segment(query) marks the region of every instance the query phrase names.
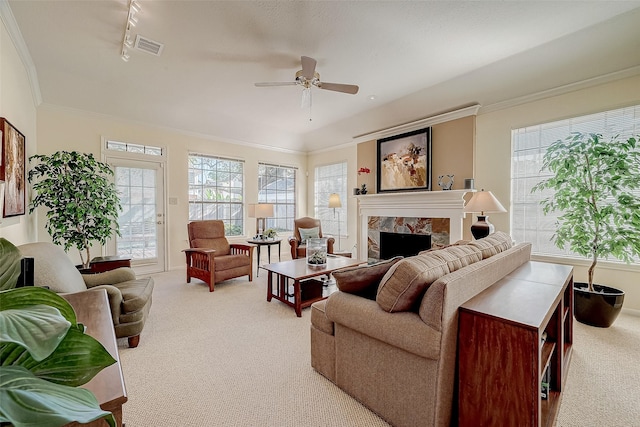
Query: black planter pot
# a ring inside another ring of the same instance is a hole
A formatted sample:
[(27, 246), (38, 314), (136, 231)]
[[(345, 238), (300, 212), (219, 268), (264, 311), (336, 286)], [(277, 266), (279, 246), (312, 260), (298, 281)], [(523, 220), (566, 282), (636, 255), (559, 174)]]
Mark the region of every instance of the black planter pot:
[(625, 295), (623, 291), (613, 288), (601, 285), (594, 284), (594, 292), (589, 292), (587, 283), (574, 282), (574, 315), (577, 321), (592, 326), (605, 328), (610, 327), (618, 316), (622, 308)]

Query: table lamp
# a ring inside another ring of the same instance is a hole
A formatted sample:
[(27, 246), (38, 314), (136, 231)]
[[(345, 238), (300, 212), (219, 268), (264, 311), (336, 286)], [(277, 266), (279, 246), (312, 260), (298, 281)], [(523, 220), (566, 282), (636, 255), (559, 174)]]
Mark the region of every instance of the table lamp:
[(480, 213), (478, 216), (478, 221), (471, 226), (471, 232), (476, 240), (483, 238), (494, 232), (495, 229), (493, 224), (489, 223), (487, 215), (484, 214), (487, 212), (507, 212), (506, 210), (493, 194), (489, 191), (482, 190), (473, 194), (472, 198), (468, 201), (464, 207), (464, 212), (475, 213)]
[[(267, 203), (259, 203), (254, 205), (254, 214), (256, 219), (257, 231), (257, 236), (262, 236), (263, 233), (266, 227), (266, 218), (274, 217), (274, 208), (273, 204)], [(251, 217), (251, 206), (250, 204), (249, 212)]]
[[(329, 197), (328, 207), (333, 208), (334, 214), (334, 220), (336, 216), (336, 208), (340, 208), (342, 207), (340, 198), (339, 194), (335, 193), (331, 193)], [(340, 221), (338, 217), (338, 251), (340, 251), (341, 244), (340, 243)]]

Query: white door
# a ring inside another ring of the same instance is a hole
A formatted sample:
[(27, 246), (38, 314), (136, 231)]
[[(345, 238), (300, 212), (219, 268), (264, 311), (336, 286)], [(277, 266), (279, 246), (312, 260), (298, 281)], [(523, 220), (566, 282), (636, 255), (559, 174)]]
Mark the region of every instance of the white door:
[(163, 163), (140, 160), (131, 160), (112, 157), (107, 157), (107, 162), (114, 168), (116, 185), (121, 198), (122, 210), (119, 216), (118, 221), (121, 236), (117, 236), (111, 240), (108, 246), (109, 253), (132, 257), (132, 266), (137, 273), (149, 273), (165, 271), (165, 243), (164, 176)]

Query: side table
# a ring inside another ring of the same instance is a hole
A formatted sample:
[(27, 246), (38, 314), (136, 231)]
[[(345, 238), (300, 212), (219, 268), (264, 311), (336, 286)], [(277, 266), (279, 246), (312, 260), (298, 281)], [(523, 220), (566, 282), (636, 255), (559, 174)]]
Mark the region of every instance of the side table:
[(278, 253), (279, 261), (281, 261), (281, 243), (282, 239), (248, 239), (247, 242), (253, 244), (257, 245), (257, 260), (256, 277), (259, 277), (259, 273), (261, 256), (261, 246), (267, 246), (268, 256), (268, 263), (271, 263), (270, 255), (271, 251), (271, 246), (278, 244)]
[(92, 273), (98, 273), (107, 271), (122, 267), (131, 267), (131, 258), (124, 256), (116, 256), (112, 256), (94, 257), (91, 261), (89, 267)]

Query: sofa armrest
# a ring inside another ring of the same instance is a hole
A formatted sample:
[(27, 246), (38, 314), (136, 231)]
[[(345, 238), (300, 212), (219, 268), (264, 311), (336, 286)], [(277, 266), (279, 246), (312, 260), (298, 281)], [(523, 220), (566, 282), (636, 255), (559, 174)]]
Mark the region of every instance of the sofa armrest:
[(129, 267), (121, 267), (116, 269), (94, 274), (83, 274), (82, 277), (88, 289), (100, 285), (104, 285), (115, 284), (136, 279), (135, 272)]
[(359, 296), (338, 291), (334, 293), (328, 298), (325, 309), (327, 318), (335, 323), (354, 330), (368, 336), (422, 357), (437, 360), (440, 355), (440, 349), (441, 333), (425, 324), (415, 312), (403, 312), (389, 313), (381, 309), (376, 302)]
[(97, 285), (89, 289), (92, 291), (96, 290), (105, 289), (107, 292), (108, 299), (113, 322), (116, 326), (119, 322), (123, 300), (122, 292), (117, 287), (110, 285)]

